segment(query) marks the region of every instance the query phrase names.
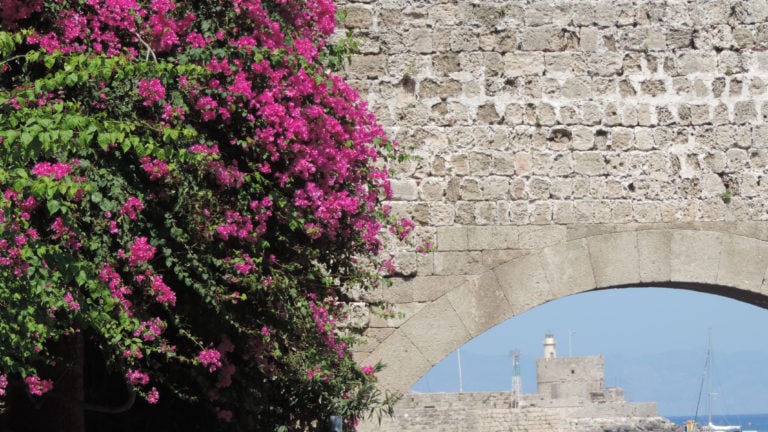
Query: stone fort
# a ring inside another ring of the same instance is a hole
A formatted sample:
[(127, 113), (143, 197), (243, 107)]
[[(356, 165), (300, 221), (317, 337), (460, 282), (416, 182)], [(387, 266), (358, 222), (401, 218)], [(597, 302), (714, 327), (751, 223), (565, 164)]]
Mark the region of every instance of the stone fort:
[[(655, 286), (710, 292), (763, 307), (768, 306), (768, 11), (766, 0), (562, 0), (540, 1), (478, 0), (346, 0), (338, 7), (346, 13), (339, 34), (349, 32), (360, 44), (344, 72), (394, 138), (417, 158), (393, 166), (394, 212), (417, 222), (415, 234), (407, 242), (390, 241), (390, 249), (400, 265), (392, 285), (360, 299), (356, 309), (367, 330), (356, 355), (362, 365), (381, 361), (389, 366), (378, 375), (382, 388), (404, 392), (443, 357), (492, 326), (546, 302), (577, 293), (608, 288)], [(373, 300), (391, 304), (395, 313), (379, 315), (365, 306)]]
[(678, 428), (666, 419), (658, 417), (655, 403), (637, 403), (625, 402), (622, 388), (605, 388), (603, 356), (557, 357), (554, 336), (549, 333), (545, 339), (544, 355), (536, 362), (537, 394), (517, 394), (512, 392), (427, 394), (408, 393), (398, 405), (394, 416), (383, 420), (381, 424), (370, 428), (381, 432), (412, 431), (539, 431), (570, 431), (574, 432), (648, 430), (671, 432)]

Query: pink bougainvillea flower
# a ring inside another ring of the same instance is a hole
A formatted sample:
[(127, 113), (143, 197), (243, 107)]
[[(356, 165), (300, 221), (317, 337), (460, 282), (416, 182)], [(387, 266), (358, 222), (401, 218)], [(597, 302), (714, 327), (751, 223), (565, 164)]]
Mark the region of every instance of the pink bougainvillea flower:
[(200, 352), (197, 357), (200, 362), (203, 366), (208, 368), (209, 372), (213, 372), (222, 366), (221, 359), (221, 354), (218, 350), (214, 349), (205, 349)]
[(149, 404), (156, 404), (159, 400), (159, 394), (158, 390), (154, 387), (152, 387), (149, 391), (146, 396), (146, 399)]
[(129, 263), (130, 266), (136, 266), (146, 263), (153, 258), (156, 251), (156, 248), (149, 243), (147, 237), (137, 237), (134, 241), (130, 248)]
[(28, 390), (32, 395), (41, 396), (49, 391), (53, 389), (53, 382), (49, 380), (42, 380), (39, 376), (35, 375), (33, 376), (29, 376), (24, 379), (25, 383), (27, 384)]

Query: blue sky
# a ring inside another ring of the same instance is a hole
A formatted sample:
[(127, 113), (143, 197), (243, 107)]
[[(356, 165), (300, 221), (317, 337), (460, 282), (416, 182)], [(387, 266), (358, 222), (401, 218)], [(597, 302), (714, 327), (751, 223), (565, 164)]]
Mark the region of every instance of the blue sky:
[[(713, 386), (717, 394), (713, 403), (713, 412), (727, 414), (768, 413), (768, 310), (723, 297), (676, 289), (648, 288), (628, 288), (579, 294), (551, 302), (526, 312), (495, 327), (461, 347), (463, 391), (505, 391), (511, 388), (512, 366), (509, 351), (520, 349), (523, 389), (524, 393), (535, 393), (535, 359), (541, 356), (544, 335), (550, 331), (556, 336), (558, 357), (604, 354), (606, 365), (606, 386), (625, 388), (625, 399), (633, 401), (657, 401), (660, 415), (694, 415), (705, 367), (708, 328), (712, 329), (714, 363)], [(454, 352), (437, 365), (411, 389), (420, 392), (455, 392), (459, 389), (457, 352)], [(700, 416), (706, 404), (703, 400), (698, 410)]]

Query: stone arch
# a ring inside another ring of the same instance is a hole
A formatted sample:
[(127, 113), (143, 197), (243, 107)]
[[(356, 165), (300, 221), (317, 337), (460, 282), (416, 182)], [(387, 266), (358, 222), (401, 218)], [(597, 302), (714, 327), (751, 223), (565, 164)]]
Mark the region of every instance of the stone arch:
[(402, 323), (362, 361), (369, 362), (381, 361), (388, 366), (379, 376), (381, 386), (388, 389), (405, 392), (435, 364), (466, 342), (505, 320), (547, 302), (575, 294), (602, 289), (628, 287), (664, 287), (686, 289), (721, 295), (768, 309), (768, 282), (765, 277), (768, 266), (768, 240), (724, 231), (700, 229), (649, 228), (582, 236), (535, 250), (467, 278), (466, 282), (448, 290), (440, 297), (428, 303)]

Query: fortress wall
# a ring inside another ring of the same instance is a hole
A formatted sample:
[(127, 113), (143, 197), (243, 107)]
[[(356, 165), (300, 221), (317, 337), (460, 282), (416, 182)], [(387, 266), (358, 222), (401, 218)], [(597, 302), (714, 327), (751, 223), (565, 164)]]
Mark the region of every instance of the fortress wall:
[(768, 182), (763, 178), (768, 164), (768, 50), (768, 7), (765, 0), (691, 1), (551, 1), (345, 0), (340, 7), (347, 12), (345, 27), (361, 44), (345, 72), (348, 79), (363, 94), (393, 137), (421, 158), (396, 167), (394, 209), (419, 223), (425, 236), (434, 235), (434, 227), (485, 225), (520, 226), (522, 231), (512, 239), (498, 237), (495, 248), (535, 247), (531, 225), (621, 223), (645, 223), (768, 219)]
[[(633, 430), (644, 424), (647, 430), (670, 431), (674, 428), (656, 416), (656, 404), (640, 404), (620, 402), (586, 405), (578, 402), (553, 404), (546, 407), (525, 405), (519, 409), (510, 409), (510, 393), (445, 393), (441, 394), (407, 394), (397, 405), (396, 416), (385, 419), (379, 427), (374, 420), (363, 426), (362, 431), (393, 432), (397, 431), (476, 432), (514, 431), (519, 432), (583, 432), (619, 430)], [(655, 425), (650, 430), (647, 425)]]
[(537, 380), (537, 393), (543, 397), (557, 399), (583, 396), (592, 393), (604, 394), (604, 358), (600, 356), (591, 356), (587, 357), (569, 357), (545, 359), (540, 357), (536, 362)]

